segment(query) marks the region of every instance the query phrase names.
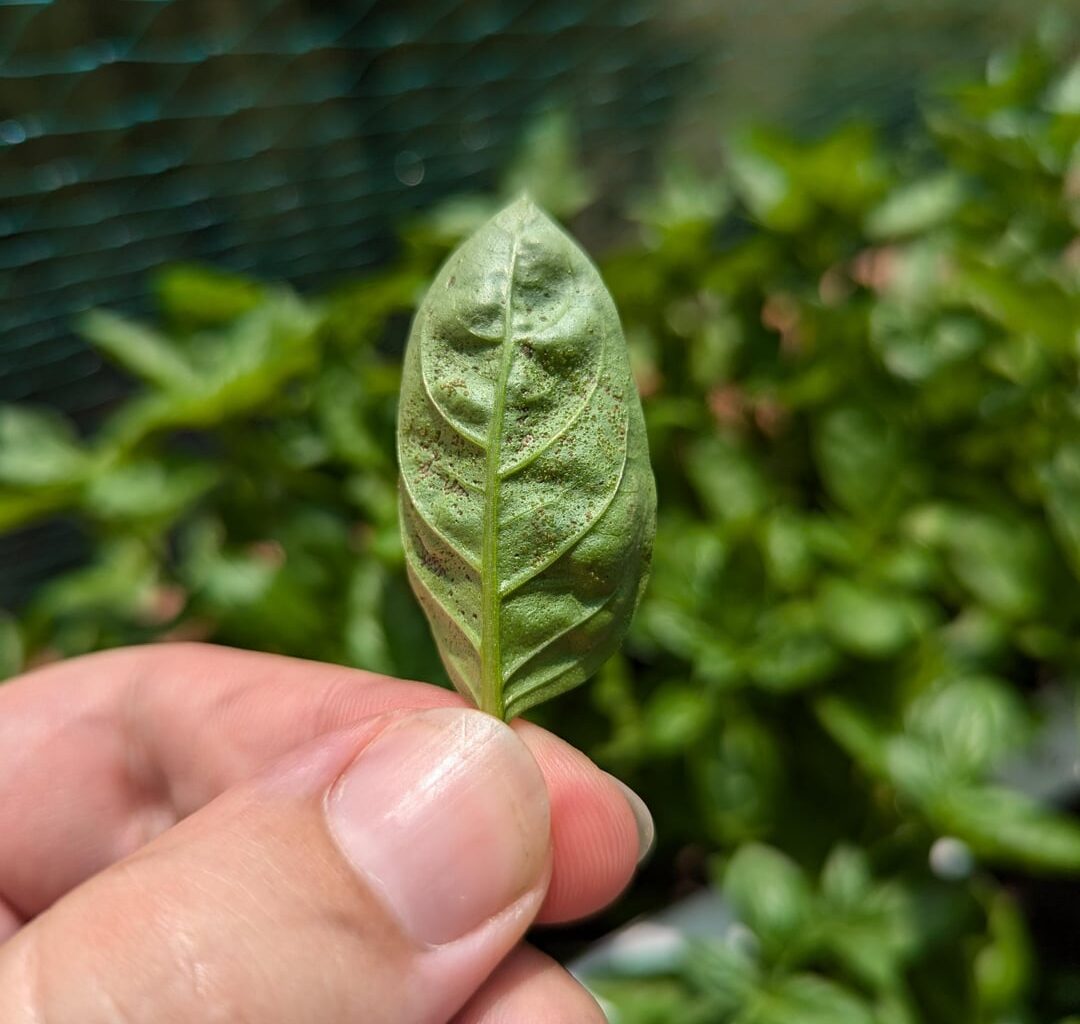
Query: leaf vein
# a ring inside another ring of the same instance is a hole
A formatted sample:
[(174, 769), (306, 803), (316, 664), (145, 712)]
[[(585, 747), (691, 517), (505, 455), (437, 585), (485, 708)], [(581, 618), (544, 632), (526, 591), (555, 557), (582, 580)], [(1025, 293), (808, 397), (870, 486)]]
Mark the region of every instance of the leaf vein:
[(476, 653), (479, 654), (480, 643), (473, 630), (460, 619), (433, 590), (415, 567), (412, 559), (407, 559), (407, 566), (413, 582), (423, 590), (437, 607), (443, 612), (448, 619), (454, 623)]
[(583, 528), (573, 534), (559, 545), (540, 563), (506, 582), (500, 589), (500, 596), (504, 599), (553, 565), (592, 529), (593, 529), (610, 507), (625, 478), (628, 460), (628, 445), (623, 445), (623, 459), (616, 483), (611, 492), (605, 499), (594, 518), (588, 521)]
[(468, 567), (478, 574), (481, 572), (481, 566), (479, 561), (465, 549), (460, 549), (439, 528), (435, 526), (420, 505), (412, 491), (407, 474), (401, 473), (401, 479), (410, 508), (417, 518), (434, 536), (440, 540), (453, 555), (462, 559)]
[(591, 609), (520, 657), (510, 666), (506, 669), (505, 681), (507, 688), (515, 675), (531, 661), (564, 637), (585, 624), (597, 615), (614, 600), (618, 593), (617, 588), (598, 605)]

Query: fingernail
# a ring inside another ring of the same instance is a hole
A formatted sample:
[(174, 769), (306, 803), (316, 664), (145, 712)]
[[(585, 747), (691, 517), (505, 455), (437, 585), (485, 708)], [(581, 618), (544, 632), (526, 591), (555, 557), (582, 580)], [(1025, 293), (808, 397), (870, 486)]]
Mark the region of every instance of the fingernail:
[(480, 712), (455, 709), (421, 711), (393, 724), (366, 747), (333, 788), (327, 804), (330, 828), (347, 859), (388, 905), (410, 937), (420, 945), (440, 945), (462, 937), (521, 898), (543, 876), (549, 847), (549, 810), (545, 784), (528, 750), (505, 724)]
[(640, 796), (624, 783), (613, 775), (609, 775), (622, 793), (628, 804), (634, 817), (638, 835), (638, 856), (637, 861), (639, 865), (644, 861), (652, 849), (655, 839), (655, 825), (650, 811)]

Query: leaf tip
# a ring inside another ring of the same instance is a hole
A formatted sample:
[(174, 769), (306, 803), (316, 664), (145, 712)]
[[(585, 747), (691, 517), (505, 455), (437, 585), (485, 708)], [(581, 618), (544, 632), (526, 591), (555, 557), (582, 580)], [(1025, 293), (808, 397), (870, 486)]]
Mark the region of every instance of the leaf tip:
[(507, 226), (519, 227), (535, 220), (551, 222), (551, 218), (533, 199), (527, 190), (523, 190), (496, 214), (495, 220)]

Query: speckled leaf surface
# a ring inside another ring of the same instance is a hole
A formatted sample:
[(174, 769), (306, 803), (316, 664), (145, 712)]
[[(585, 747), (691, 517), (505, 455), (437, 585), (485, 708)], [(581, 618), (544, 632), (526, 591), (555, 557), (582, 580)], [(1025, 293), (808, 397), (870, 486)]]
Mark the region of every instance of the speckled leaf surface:
[(437, 276), (414, 320), (406, 354), (398, 424), (401, 524), (410, 582), (430, 621), (444, 663), (457, 688), (483, 709), (507, 719), (586, 680), (617, 647), (629, 623), (647, 575), (655, 524), (655, 492), (642, 415), (617, 312), (594, 266), (578, 246), (534, 204), (523, 198), (501, 211), (455, 251)]

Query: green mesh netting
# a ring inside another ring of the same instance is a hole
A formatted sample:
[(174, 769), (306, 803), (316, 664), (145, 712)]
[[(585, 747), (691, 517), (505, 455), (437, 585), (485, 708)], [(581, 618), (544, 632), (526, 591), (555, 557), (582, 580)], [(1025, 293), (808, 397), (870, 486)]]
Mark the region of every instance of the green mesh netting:
[(390, 221), (442, 192), (484, 183), (503, 161), (529, 111), (556, 92), (579, 97), (587, 131), (614, 124), (636, 147), (660, 122), (691, 55), (648, 32), (643, 3), (549, 3), (524, 0), (494, 4), (437, 0), (414, 3), (175, 0), (0, 2), (0, 285), (6, 294), (0, 320), (0, 400), (35, 396), (79, 413), (105, 401), (115, 385), (67, 329), (72, 313), (92, 305), (135, 303), (145, 288), (144, 272), (165, 262), (194, 257), (306, 286), (379, 260)]

